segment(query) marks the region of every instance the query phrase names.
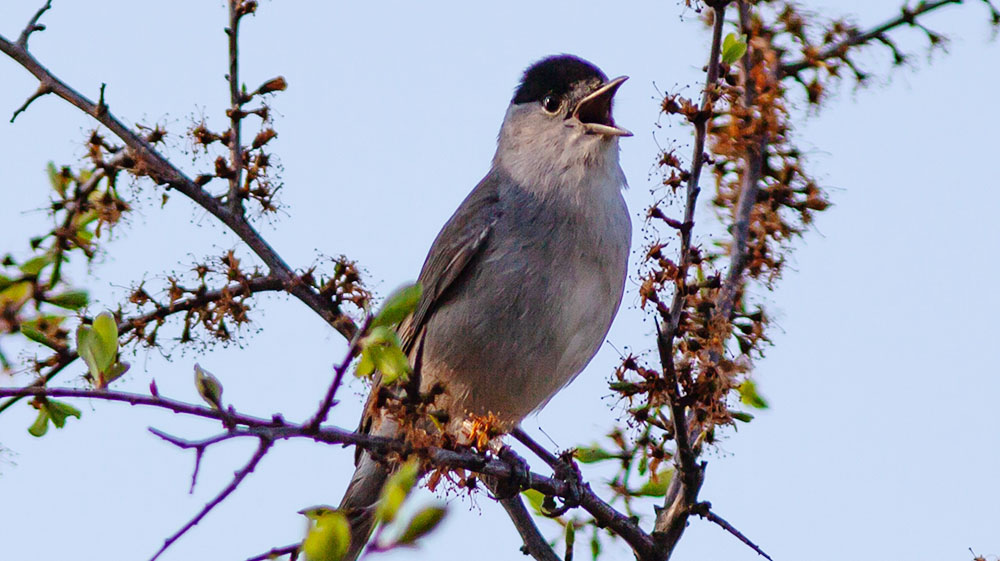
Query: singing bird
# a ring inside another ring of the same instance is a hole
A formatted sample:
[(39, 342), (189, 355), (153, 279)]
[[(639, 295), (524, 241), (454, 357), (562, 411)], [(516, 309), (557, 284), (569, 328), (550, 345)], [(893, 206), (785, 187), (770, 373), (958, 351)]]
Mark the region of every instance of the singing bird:
[[(469, 415), (494, 416), (501, 430), (513, 430), (526, 415), (538, 409), (585, 368), (602, 344), (620, 304), (625, 282), (632, 227), (622, 193), (627, 181), (619, 164), (619, 138), (632, 135), (615, 123), (612, 114), (613, 97), (627, 77), (609, 79), (598, 67), (576, 56), (560, 55), (542, 59), (526, 69), (504, 116), (490, 170), (454, 212), (435, 239), (418, 278), (424, 291), (413, 313), (398, 329), (403, 347), (420, 378), (421, 393), (437, 386), (444, 389), (433, 404), (450, 418), (446, 429), (455, 435)], [(393, 468), (359, 449), (355, 470), (340, 507), (351, 519), (351, 544), (347, 559), (356, 559), (370, 537), (379, 492)], [(399, 437), (399, 421), (377, 407), (370, 396), (359, 430), (374, 436)]]

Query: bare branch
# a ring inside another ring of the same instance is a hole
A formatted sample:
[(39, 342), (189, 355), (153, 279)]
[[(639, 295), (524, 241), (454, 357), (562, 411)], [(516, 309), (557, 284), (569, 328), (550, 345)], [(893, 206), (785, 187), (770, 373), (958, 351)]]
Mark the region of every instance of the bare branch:
[(240, 89), (238, 67), (238, 40), (239, 24), (243, 14), (241, 8), (243, 0), (229, 0), (229, 27), (225, 30), (228, 37), (229, 71), (227, 76), (230, 92), (230, 107), (227, 112), (230, 118), (229, 144), (233, 173), (228, 177), (229, 184), (228, 199), (229, 211), (234, 214), (243, 214), (243, 208), (240, 190), (243, 174), (243, 147), (241, 141), (241, 125), (244, 115), (242, 111), (242, 107), (246, 100)]
[(769, 561), (773, 561), (772, 558), (737, 529), (724, 519), (712, 512), (710, 503), (703, 502), (696, 505), (693, 509), (694, 514), (706, 519), (720, 526), (734, 536), (761, 556), (765, 558)]
[[(191, 310), (222, 298), (267, 292), (285, 290), (285, 283), (273, 275), (251, 279), (242, 283), (235, 283), (219, 289), (210, 291), (165, 305), (158, 306), (153, 310), (145, 314), (123, 319), (118, 325), (119, 334), (124, 335), (149, 322), (161, 320), (171, 315)], [(66, 350), (56, 355), (56, 360), (47, 373), (35, 383), (35, 387), (47, 383), (79, 357), (76, 352)], [(23, 396), (15, 396), (0, 405), (0, 414), (20, 400)]]
[(198, 441), (191, 441), (179, 438), (168, 434), (155, 428), (151, 427), (148, 430), (153, 434), (168, 442), (183, 449), (196, 449), (195, 465), (192, 474), (191, 484), (189, 490), (189, 494), (193, 493), (196, 484), (202, 458), (207, 447), (213, 444), (238, 437), (239, 435), (231, 433), (225, 433), (206, 439)]
[(40, 83), (36, 91), (30, 96), (26, 100), (20, 107), (15, 110), (9, 122), (13, 123), (19, 114), (25, 111), (32, 102), (41, 97), (52, 92), (52, 90), (45, 83)]
[(160, 549), (153, 555), (150, 561), (154, 561), (174, 543), (189, 530), (199, 523), (204, 517), (236, 490), (245, 478), (252, 473), (260, 461), (266, 454), (272, 445), (273, 441), (262, 437), (255, 453), (244, 467), (235, 473), (232, 481), (217, 495), (203, 507), (201, 511), (164, 542)]
[[(561, 561), (548, 542), (541, 534), (534, 522), (532, 516), (527, 510), (519, 494), (512, 497), (499, 500), (523, 540), (522, 551), (539, 561)], [(490, 491), (497, 495), (499, 486), (497, 480), (485, 482)]]
[(343, 378), (351, 363), (354, 357), (358, 352), (361, 339), (367, 331), (373, 318), (369, 314), (360, 328), (352, 338), (349, 344), (348, 349), (342, 361), (335, 369), (335, 373), (334, 378), (325, 395), (317, 412), (307, 426), (315, 430), (325, 421), (331, 408), (335, 403), (335, 396), (337, 391), (342, 384)]
[(778, 73), (779, 77), (795, 75), (804, 70), (816, 67), (824, 60), (843, 57), (848, 50), (854, 47), (868, 43), (873, 40), (880, 40), (884, 33), (903, 25), (918, 26), (915, 18), (950, 4), (961, 4), (963, 0), (937, 0), (919, 2), (915, 8), (902, 7), (900, 15), (866, 31), (855, 34), (839, 42), (829, 46), (814, 56), (799, 61), (783, 64), (779, 67)]
[(286, 283), (286, 290), (308, 306), (350, 341), (357, 329), (356, 324), (337, 307), (307, 285), (299, 281), (298, 277), (284, 260), (242, 215), (234, 213), (157, 151), (145, 138), (125, 125), (107, 109), (103, 102), (96, 104), (56, 77), (22, 46), (0, 36), (0, 50), (34, 75), (40, 82), (51, 88), (52, 92), (94, 118), (110, 130), (128, 146), (134, 159), (140, 163), (132, 170), (182, 193), (218, 219), (237, 235), (268, 267), (271, 273)]
[(17, 45), (24, 49), (27, 49), (28, 40), (31, 34), (37, 31), (41, 31), (45, 29), (45, 26), (38, 23), (39, 20), (44, 13), (51, 8), (51, 0), (47, 0), (44, 6), (37, 11), (22, 31), (17, 40)]
[(296, 561), (300, 550), (301, 544), (297, 543), (280, 547), (276, 547), (266, 552), (247, 559), (246, 561), (267, 561), (276, 559), (285, 555), (289, 555), (290, 556), (288, 561)]

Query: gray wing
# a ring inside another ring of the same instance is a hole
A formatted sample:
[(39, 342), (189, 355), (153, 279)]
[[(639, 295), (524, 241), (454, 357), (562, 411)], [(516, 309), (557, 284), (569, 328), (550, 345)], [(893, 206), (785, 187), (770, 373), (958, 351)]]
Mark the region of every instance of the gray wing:
[[(467, 272), (469, 263), (483, 250), (500, 213), (498, 178), (492, 171), (473, 190), (460, 205), (439, 233), (432, 245), (418, 279), (422, 287), (422, 295), (413, 314), (402, 323), (398, 330), (403, 349), (415, 364), (418, 358), (414, 352), (426, 324), (436, 308), (446, 299), (450, 288), (454, 287)], [(380, 419), (374, 406), (377, 389), (380, 385), (379, 373), (376, 373), (373, 390), (368, 397), (358, 431), (364, 434), (372, 433), (373, 425)], [(356, 463), (360, 462), (362, 450), (359, 446), (355, 454)], [(414, 364), (418, 370), (420, 365)]]
[(500, 214), (498, 179), (494, 172), (483, 179), (461, 204), (439, 233), (432, 245), (418, 279), (422, 287), (422, 296), (412, 316), (400, 326), (399, 333), (404, 351), (408, 353), (412, 351), (424, 327), (436, 308), (445, 300), (450, 288), (454, 287), (467, 272), (467, 267), (474, 257), (482, 251)]

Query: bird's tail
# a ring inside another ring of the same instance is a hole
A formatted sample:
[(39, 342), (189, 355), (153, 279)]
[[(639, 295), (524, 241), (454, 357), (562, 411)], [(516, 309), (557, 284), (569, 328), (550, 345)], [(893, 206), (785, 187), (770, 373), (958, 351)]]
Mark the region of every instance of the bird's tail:
[[(364, 549), (370, 537), (375, 524), (375, 512), (382, 488), (394, 469), (376, 459), (368, 452), (360, 449), (355, 461), (356, 469), (348, 485), (339, 507), (348, 517), (351, 531), (349, 548), (342, 561), (355, 561)], [(395, 423), (384, 418), (378, 429), (372, 431), (375, 436), (394, 437), (396, 430)]]

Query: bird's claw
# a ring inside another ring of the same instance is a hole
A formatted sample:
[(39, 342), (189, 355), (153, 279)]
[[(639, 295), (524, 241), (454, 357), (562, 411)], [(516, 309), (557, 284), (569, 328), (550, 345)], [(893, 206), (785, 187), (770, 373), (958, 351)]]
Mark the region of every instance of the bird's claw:
[(499, 500), (509, 499), (520, 493), (523, 489), (527, 488), (530, 481), (530, 467), (526, 460), (516, 453), (510, 447), (505, 445), (501, 448), (497, 454), (499, 458), (510, 466), (511, 471), (511, 475), (506, 479), (499, 481), (494, 493), (495, 497)]

